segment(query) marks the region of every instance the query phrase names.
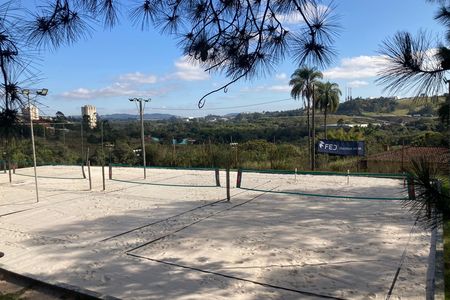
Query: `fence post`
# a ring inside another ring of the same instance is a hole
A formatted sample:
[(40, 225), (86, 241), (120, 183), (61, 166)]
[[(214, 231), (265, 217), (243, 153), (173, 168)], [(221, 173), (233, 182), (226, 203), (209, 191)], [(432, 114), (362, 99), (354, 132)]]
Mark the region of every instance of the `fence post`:
[(347, 185), (349, 185), (349, 176), (350, 172), (351, 171), (347, 170)]
[(215, 174), (216, 186), (218, 187), (222, 186), (220, 184), (220, 172), (218, 168), (215, 169)]
[(90, 164), (90, 160), (87, 161), (88, 168), (89, 184), (89, 190), (92, 190), (92, 184), (91, 175)]
[(240, 167), (238, 170), (237, 176), (237, 180), (236, 187), (239, 188), (241, 187), (242, 177), (242, 170)]
[(230, 169), (228, 166), (226, 169), (226, 183), (227, 197), (227, 201), (230, 201)]

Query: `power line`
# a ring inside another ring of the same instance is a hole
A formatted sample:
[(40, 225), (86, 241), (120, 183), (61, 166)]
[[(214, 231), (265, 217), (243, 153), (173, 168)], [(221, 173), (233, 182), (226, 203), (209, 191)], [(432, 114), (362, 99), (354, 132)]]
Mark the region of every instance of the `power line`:
[[(263, 102), (245, 105), (235, 106), (224, 107), (210, 108), (203, 108), (200, 110), (209, 110), (207, 111), (220, 110), (231, 109), (242, 108), (258, 106), (267, 104), (278, 103), (288, 101), (292, 101), (292, 98), (287, 98), (283, 99), (277, 100)], [(173, 111), (199, 111), (199, 109), (198, 108), (194, 109), (184, 108), (173, 108), (155, 107), (151, 107), (151, 109)]]
[[(223, 107), (211, 108), (204, 108), (200, 109), (196, 108), (175, 108), (155, 107), (151, 107), (149, 108), (154, 110), (171, 111), (211, 111), (222, 110), (233, 109), (244, 108), (260, 106), (269, 104), (285, 102), (294, 100), (291, 98), (283, 98), (285, 99), (280, 99), (276, 100), (261, 102), (246, 105), (232, 106)], [(52, 110), (57, 111), (59, 111), (47, 105), (42, 105)], [(39, 109), (43, 111), (40, 107)]]

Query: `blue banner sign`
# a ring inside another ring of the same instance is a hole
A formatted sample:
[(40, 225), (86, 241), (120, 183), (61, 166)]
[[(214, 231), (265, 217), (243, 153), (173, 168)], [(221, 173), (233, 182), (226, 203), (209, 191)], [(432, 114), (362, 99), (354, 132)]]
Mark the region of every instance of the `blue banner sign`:
[(317, 153), (325, 153), (346, 156), (365, 156), (365, 141), (347, 141), (325, 140), (319, 140), (317, 144)]

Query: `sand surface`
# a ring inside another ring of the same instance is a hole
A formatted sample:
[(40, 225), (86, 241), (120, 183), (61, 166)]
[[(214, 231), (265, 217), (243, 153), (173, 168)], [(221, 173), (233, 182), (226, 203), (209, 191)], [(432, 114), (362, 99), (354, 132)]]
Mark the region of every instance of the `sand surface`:
[[(232, 202), (225, 201), (226, 191), (223, 187), (215, 187), (214, 171), (148, 169), (145, 182), (140, 168), (114, 168), (112, 180), (106, 180), (106, 191), (102, 191), (101, 167), (92, 167), (93, 188), (90, 192), (88, 180), (81, 177), (81, 167), (38, 167), (40, 202), (36, 203), (32, 168), (18, 169), (10, 185), (7, 174), (0, 173), (0, 250), (6, 254), (0, 261), (0, 267), (52, 283), (59, 282), (119, 298), (130, 299), (315, 299), (331, 298), (348, 299), (385, 299), (391, 287), (397, 268), (402, 264), (390, 299), (425, 299), (430, 246), (430, 234), (414, 226), (414, 218), (402, 208), (401, 201), (328, 198), (290, 194), (272, 193), (266, 191), (283, 191), (340, 196), (384, 198), (401, 198), (406, 196), (402, 180), (360, 177), (337, 176), (285, 175), (244, 173), (242, 184), (246, 188), (255, 188), (259, 191), (231, 188)], [(232, 182), (235, 186), (236, 174), (232, 173)], [(225, 183), (224, 171), (220, 182)]]

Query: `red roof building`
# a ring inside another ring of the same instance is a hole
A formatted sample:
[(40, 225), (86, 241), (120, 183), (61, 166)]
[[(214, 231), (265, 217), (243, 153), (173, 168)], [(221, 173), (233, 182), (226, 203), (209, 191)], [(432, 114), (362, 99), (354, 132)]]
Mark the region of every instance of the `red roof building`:
[(407, 146), (394, 150), (382, 152), (367, 157), (367, 161), (369, 170), (374, 170), (388, 172), (399, 172), (403, 171), (409, 167), (412, 160), (419, 160), (423, 158), (432, 164), (440, 170), (448, 174), (449, 170), (450, 154), (450, 149), (443, 147), (419, 147)]

